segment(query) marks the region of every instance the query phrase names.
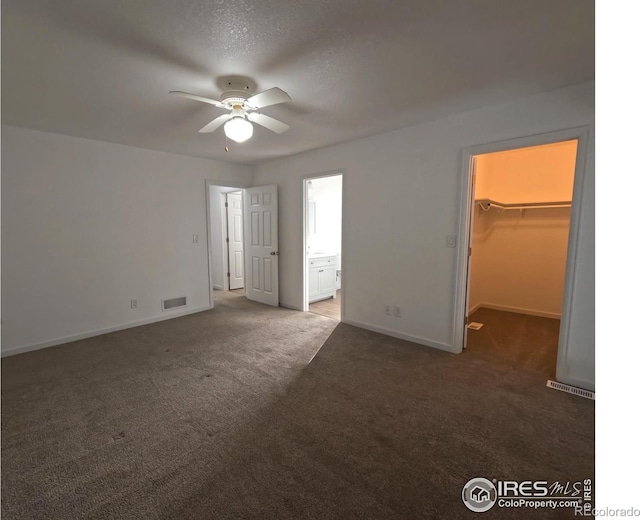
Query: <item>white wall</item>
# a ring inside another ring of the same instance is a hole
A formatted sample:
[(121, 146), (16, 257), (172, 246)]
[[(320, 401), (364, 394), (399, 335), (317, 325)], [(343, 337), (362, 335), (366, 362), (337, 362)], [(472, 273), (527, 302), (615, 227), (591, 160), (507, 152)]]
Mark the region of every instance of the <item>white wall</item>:
[(495, 210), (480, 214), (474, 224), (472, 265), (471, 270), (470, 311), (477, 306), (557, 319), (561, 318), (570, 220), (570, 208), (528, 209), (523, 215), (516, 211), (499, 212)]
[[(256, 168), (254, 185), (278, 184), (280, 205), (280, 299), (283, 304), (302, 309), (302, 177), (332, 171), (342, 171), (344, 199), (343, 303), (346, 321), (452, 351), (454, 300), (456, 286), (456, 249), (444, 247), (446, 234), (455, 234), (458, 227), (463, 147), (585, 125), (594, 126), (594, 81), (525, 99), (289, 157), (260, 164)], [(594, 147), (592, 138), (588, 145), (583, 216), (577, 249), (578, 256), (573, 307), (569, 313), (568, 359), (558, 377), (591, 388), (595, 382), (594, 298)], [(384, 304), (398, 305), (402, 311), (402, 318), (384, 315)]]
[[(176, 315), (161, 311), (160, 302), (163, 298), (187, 295), (190, 312), (209, 306), (205, 179), (249, 186), (252, 178), (252, 168), (217, 161), (205, 160), (7, 126), (2, 126), (2, 354), (27, 350), (130, 325)], [(138, 309), (130, 309), (131, 298), (138, 298)], [(199, 243), (193, 243), (193, 234), (199, 234)]]
[(476, 160), (476, 199), (487, 198), (507, 203), (522, 203), (546, 201), (570, 201), (572, 197), (577, 148), (577, 139), (561, 142), (479, 155)]

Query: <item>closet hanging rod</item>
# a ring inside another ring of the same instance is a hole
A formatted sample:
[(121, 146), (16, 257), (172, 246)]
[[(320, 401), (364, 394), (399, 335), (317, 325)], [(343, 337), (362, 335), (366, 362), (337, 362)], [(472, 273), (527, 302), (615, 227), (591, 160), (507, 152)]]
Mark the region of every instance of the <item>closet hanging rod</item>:
[(538, 202), (522, 203), (504, 203), (492, 200), (493, 199), (479, 199), (474, 202), (479, 205), (483, 211), (488, 211), (492, 208), (496, 208), (506, 210), (515, 209), (513, 210), (533, 209), (560, 208), (566, 208), (571, 207), (571, 201)]

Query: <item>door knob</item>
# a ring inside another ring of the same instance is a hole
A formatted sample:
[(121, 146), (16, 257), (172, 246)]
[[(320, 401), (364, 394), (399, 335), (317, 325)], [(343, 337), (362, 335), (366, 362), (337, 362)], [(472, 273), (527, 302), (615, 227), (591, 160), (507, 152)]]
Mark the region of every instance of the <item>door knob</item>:
[(274, 256), (278, 256), (279, 254), (280, 253), (276, 251), (272, 251), (271, 253), (270, 251), (270, 255)]

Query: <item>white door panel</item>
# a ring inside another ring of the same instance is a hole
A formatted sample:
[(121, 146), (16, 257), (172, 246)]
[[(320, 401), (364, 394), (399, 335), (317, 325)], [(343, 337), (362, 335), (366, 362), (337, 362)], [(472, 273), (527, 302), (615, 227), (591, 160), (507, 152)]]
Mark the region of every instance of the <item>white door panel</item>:
[(227, 194), (227, 211), (228, 215), (227, 222), (228, 227), (229, 281), (229, 289), (238, 289), (244, 287), (243, 234), (243, 223), (242, 200), (241, 192), (233, 192)]
[(277, 189), (275, 185), (247, 188), (244, 206), (245, 235), (249, 238), (245, 251), (246, 265), (246, 295), (248, 299), (274, 306), (279, 306), (278, 277), (278, 218)]

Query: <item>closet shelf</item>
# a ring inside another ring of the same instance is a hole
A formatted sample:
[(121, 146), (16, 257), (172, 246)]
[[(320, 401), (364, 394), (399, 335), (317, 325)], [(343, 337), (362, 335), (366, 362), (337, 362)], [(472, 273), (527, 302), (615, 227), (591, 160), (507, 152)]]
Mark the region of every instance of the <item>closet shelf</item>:
[(504, 210), (544, 209), (553, 208), (566, 208), (571, 207), (571, 201), (552, 201), (538, 202), (516, 203), (505, 203), (488, 199), (478, 199), (474, 202), (480, 206), (481, 210), (485, 212), (493, 208)]

